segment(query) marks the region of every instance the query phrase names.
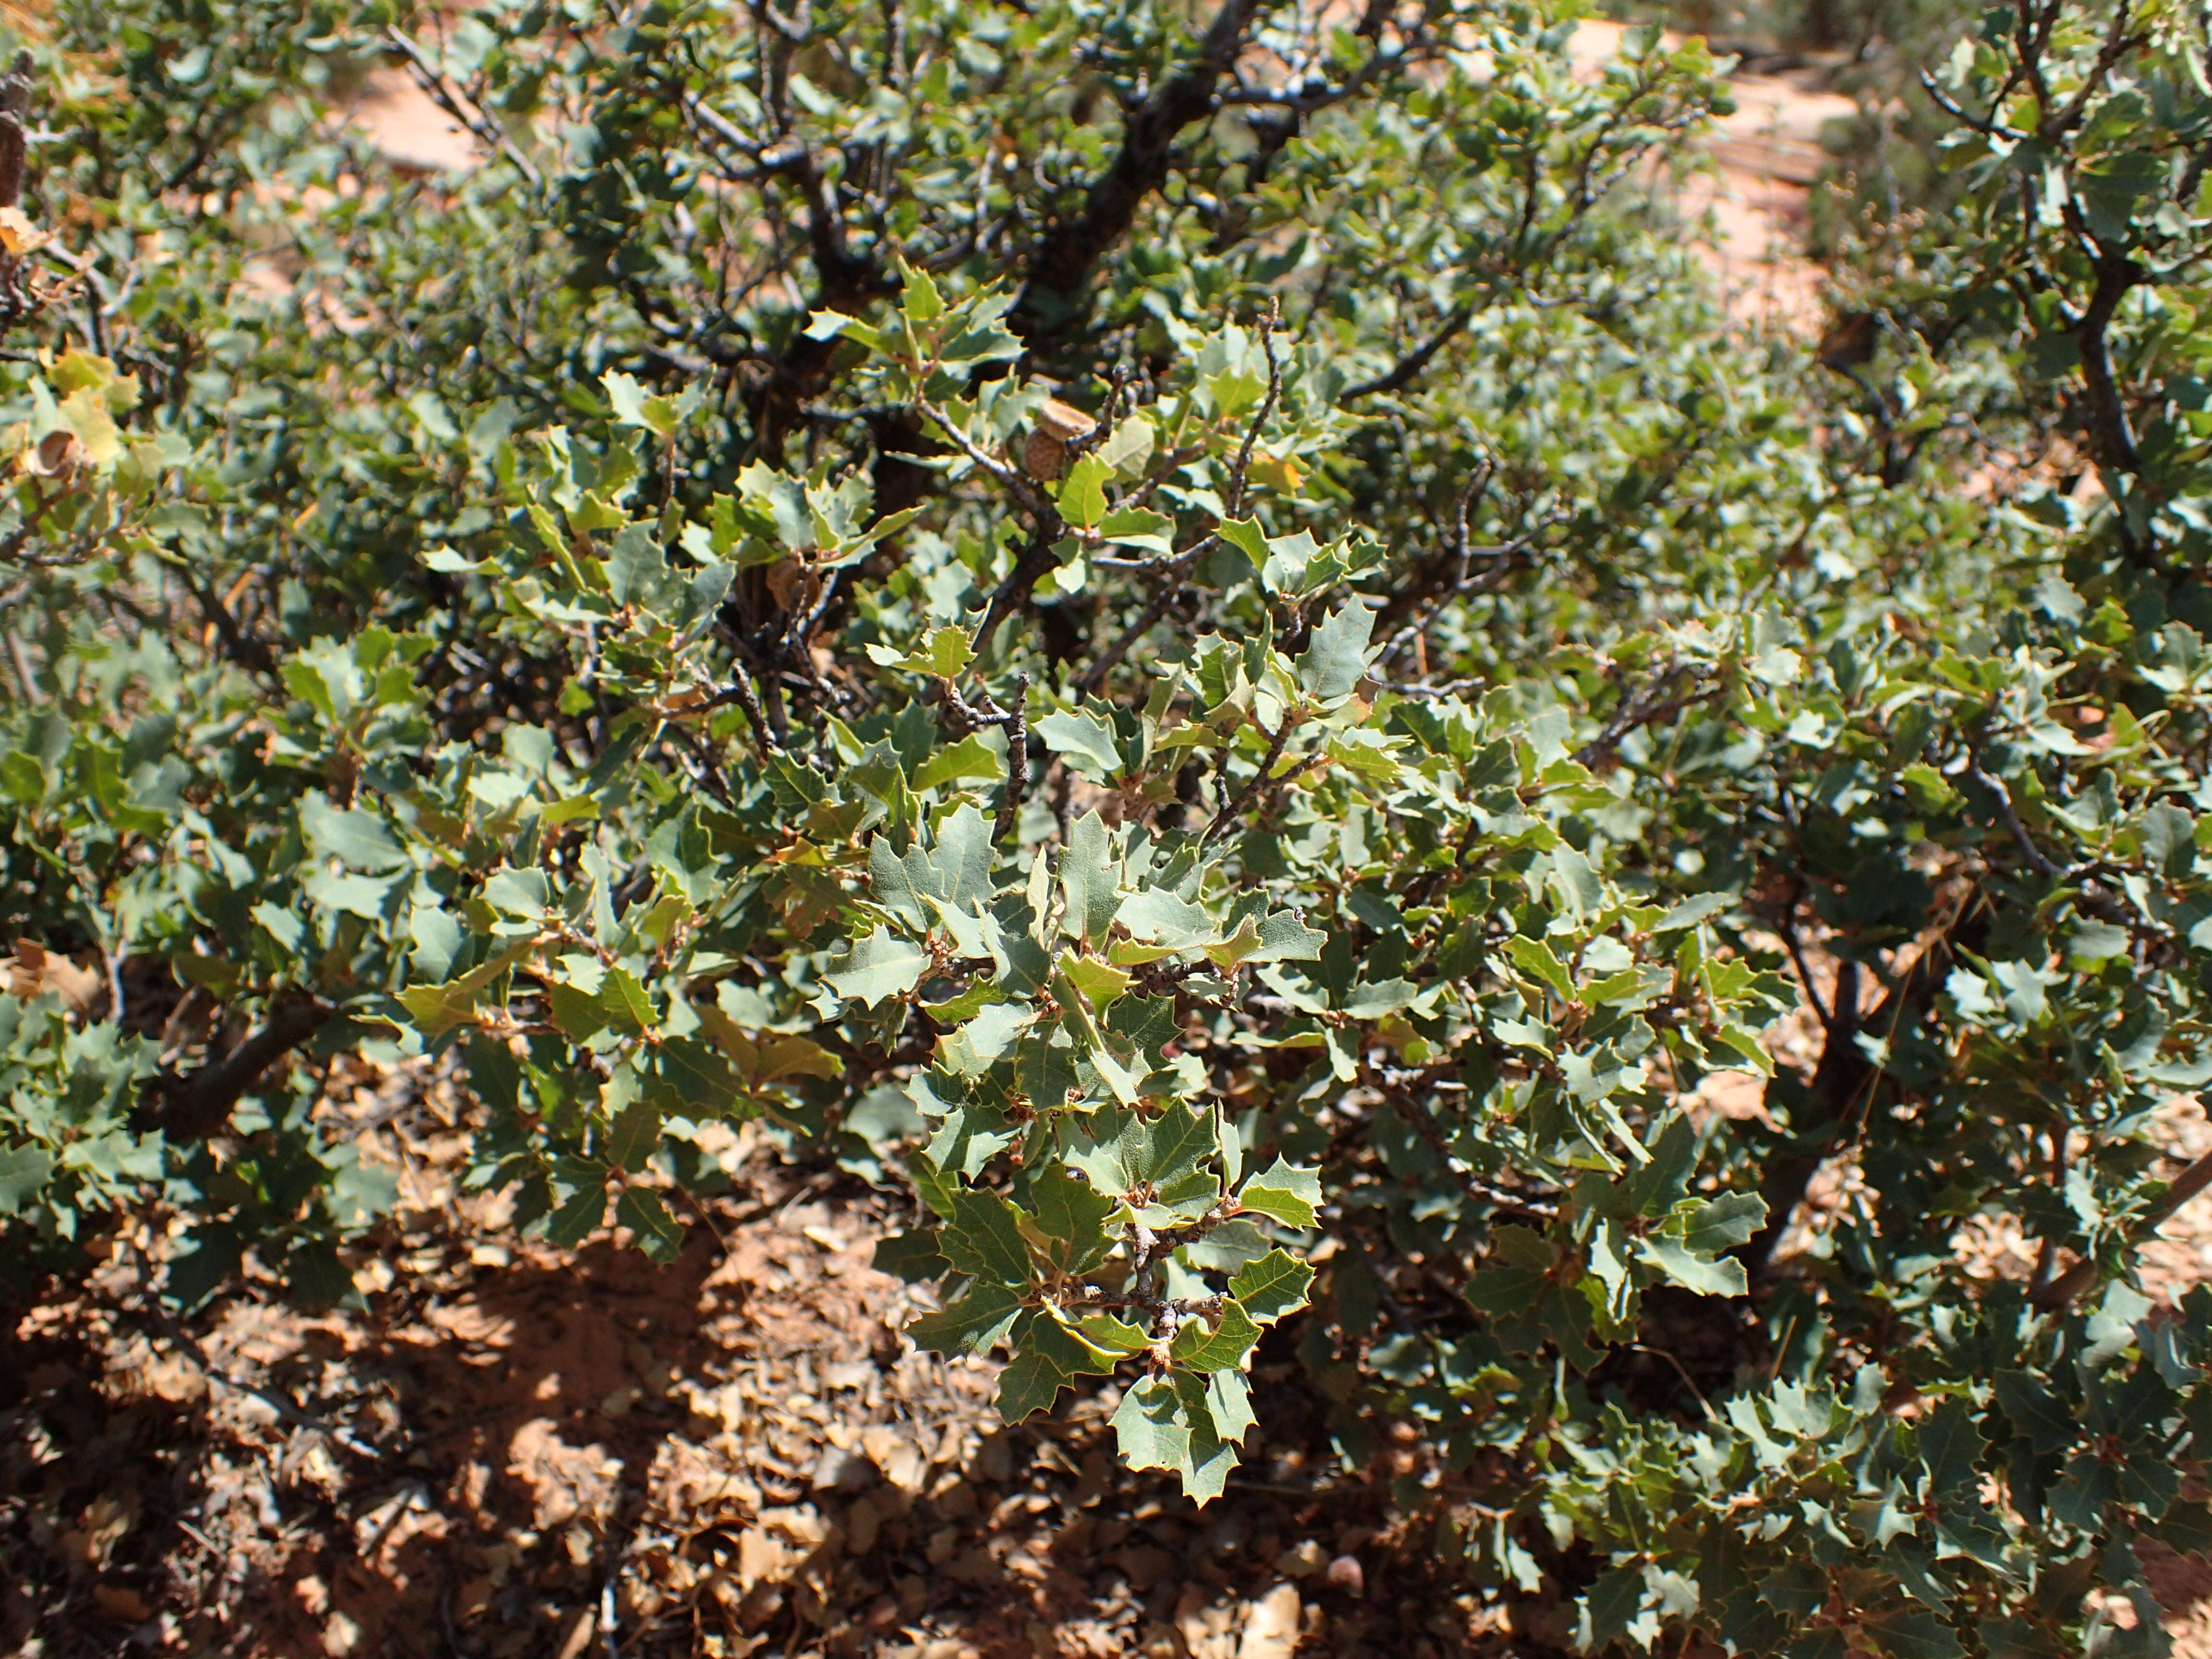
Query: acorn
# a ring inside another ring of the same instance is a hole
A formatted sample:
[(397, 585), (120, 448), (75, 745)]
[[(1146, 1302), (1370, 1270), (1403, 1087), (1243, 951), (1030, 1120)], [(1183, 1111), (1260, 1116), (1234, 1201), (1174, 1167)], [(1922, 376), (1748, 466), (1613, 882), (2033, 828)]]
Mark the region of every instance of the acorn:
[(1042, 483), (1060, 479), (1067, 468), (1069, 446), (1086, 437), (1096, 429), (1097, 422), (1079, 410), (1054, 398), (1047, 398), (1036, 412), (1023, 446), (1021, 459), (1024, 472)]
[(83, 443), (71, 432), (59, 428), (49, 433), (20, 459), (23, 470), (37, 477), (54, 478), (66, 484), (87, 466), (90, 457)]

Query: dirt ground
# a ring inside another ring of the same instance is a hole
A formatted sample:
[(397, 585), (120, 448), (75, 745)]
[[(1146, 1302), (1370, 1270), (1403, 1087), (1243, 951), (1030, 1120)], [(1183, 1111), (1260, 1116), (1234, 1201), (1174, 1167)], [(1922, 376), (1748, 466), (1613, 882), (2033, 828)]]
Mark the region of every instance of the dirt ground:
[[(379, 1659), (674, 1659), (674, 1656), (884, 1656), (885, 1659), (1431, 1659), (1556, 1651), (1508, 1629), (1435, 1564), (1430, 1540), (1389, 1498), (1413, 1449), (1389, 1442), (1369, 1468), (1347, 1471), (1329, 1449), (1319, 1403), (1287, 1354), (1262, 1348), (1259, 1368), (1270, 1408), (1224, 1498), (1203, 1509), (1112, 1459), (1111, 1389), (1008, 1431), (991, 1407), (994, 1366), (923, 1355), (900, 1334), (923, 1295), (870, 1266), (874, 1240), (911, 1224), (904, 1201), (838, 1170), (795, 1168), (748, 1133), (721, 1149), (733, 1192), (702, 1207), (682, 1257), (659, 1268), (617, 1238), (567, 1252), (516, 1241), (505, 1201), (463, 1193), (470, 1104), (442, 1076), (360, 1067), (325, 1103), (333, 1124), (398, 1175), (401, 1202), (387, 1227), (349, 1259), (356, 1295), (320, 1317), (295, 1312), (269, 1282), (241, 1285), (190, 1336), (145, 1291), (170, 1241), (141, 1226), (76, 1295), (40, 1309), (20, 1327), (21, 1372), (0, 1380), (0, 1651), (55, 1659), (145, 1654)], [(2212, 1659), (2212, 1565), (2154, 1549), (2149, 1565), (2181, 1659)], [(2148, 1249), (2151, 1287), (2172, 1295), (2212, 1274), (2212, 1195), (2182, 1211)], [(1967, 1229), (1954, 1245), (1990, 1275), (2024, 1276), (2034, 1254), (2026, 1241)], [(2166, 1109), (2162, 1136), (2177, 1160), (2212, 1149), (2212, 1125), (2192, 1098)], [(1700, 1091), (1713, 1110), (1757, 1110), (1747, 1078)], [(1837, 1169), (1814, 1204), (1839, 1202), (1853, 1172)]]
[(1201, 1511), (1156, 1477), (1129, 1475), (1111, 1461), (1111, 1390), (1009, 1431), (990, 1406), (994, 1367), (925, 1356), (902, 1336), (914, 1293), (869, 1266), (874, 1239), (908, 1224), (896, 1201), (838, 1171), (803, 1176), (732, 1139), (737, 1193), (708, 1207), (682, 1258), (666, 1269), (608, 1241), (568, 1253), (515, 1242), (500, 1202), (461, 1194), (466, 1103), (441, 1079), (367, 1073), (331, 1109), (401, 1179), (402, 1205), (386, 1235), (352, 1262), (356, 1306), (304, 1318), (262, 1283), (245, 1285), (193, 1342), (143, 1292), (165, 1238), (127, 1238), (80, 1297), (39, 1310), (21, 1328), (25, 1368), (0, 1396), (0, 1640), (41, 1659), (137, 1653), (522, 1659), (813, 1654), (988, 1659), (1146, 1654), (1158, 1659), (1287, 1659), (1291, 1654), (1455, 1656), (1495, 1644), (1496, 1633), (1390, 1514), (1385, 1485), (1401, 1463), (1389, 1450), (1359, 1476), (1339, 1469), (1288, 1364), (1272, 1364), (1279, 1405), (1225, 1497)]

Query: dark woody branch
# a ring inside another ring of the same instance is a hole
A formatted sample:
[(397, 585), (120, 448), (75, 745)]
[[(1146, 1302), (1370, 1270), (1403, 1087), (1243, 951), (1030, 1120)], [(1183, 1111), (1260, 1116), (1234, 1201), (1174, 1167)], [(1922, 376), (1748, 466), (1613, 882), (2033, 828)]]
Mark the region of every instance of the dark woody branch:
[(337, 1012), (331, 1005), (308, 995), (276, 1000), (269, 1010), (264, 1025), (222, 1057), (183, 1074), (163, 1073), (147, 1082), (131, 1123), (138, 1133), (159, 1131), (173, 1143), (204, 1139), (221, 1131), (239, 1102), (269, 1067), (314, 1035)]
[(1110, 167), (1089, 187), (1079, 211), (1072, 219), (1048, 228), (1031, 252), (1022, 295), (1009, 315), (1009, 325), (1027, 337), (1047, 332), (1047, 318), (1072, 307), (1099, 259), (1125, 237), (1142, 202), (1169, 179), (1176, 141), (1183, 130), (1212, 116), (1217, 106), (1217, 89), (1243, 50), (1264, 0), (1224, 0), (1194, 58), (1182, 70), (1165, 80), (1127, 114), (1121, 146)]

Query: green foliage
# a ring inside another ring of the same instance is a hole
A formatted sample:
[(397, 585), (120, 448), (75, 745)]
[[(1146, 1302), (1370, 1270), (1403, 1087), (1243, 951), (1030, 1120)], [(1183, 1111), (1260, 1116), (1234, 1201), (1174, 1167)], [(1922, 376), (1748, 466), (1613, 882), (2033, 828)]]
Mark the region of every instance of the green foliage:
[[(1206, 1499), (1233, 1481), (1274, 1360), (1304, 1364), (1353, 1465), (1401, 1420), (1426, 1449), (1392, 1492), (1487, 1594), (1568, 1596), (1580, 1648), (1673, 1651), (1689, 1628), (1738, 1653), (1934, 1655), (2154, 1649), (2139, 1540), (2203, 1535), (2180, 1480), (2202, 1457), (2212, 1294), (2158, 1310), (2140, 1287), (2139, 1246), (2212, 1170), (2162, 1176), (2154, 1114), (2210, 1078), (2212, 690), (2197, 310), (2206, 94), (2179, 20), (2068, 9), (2022, 33), (1996, 12), (1949, 66), (1961, 204), (1881, 269), (1875, 347), (1825, 369), (1716, 315), (1654, 201), (1667, 151), (1722, 98), (1707, 52), (1640, 35), (1601, 78), (1570, 73), (1562, 20), (1510, 3), (1372, 9), (1358, 29), (1294, 9), (938, 6), (489, 8), (457, 22), (235, 7), (218, 43), (170, 0), (133, 0), (39, 48), (48, 128), (24, 210), (84, 272), (0, 368), (10, 428), (0, 890), (24, 947), (0, 1009), (0, 1242), (25, 1275), (68, 1269), (120, 1214), (170, 1205), (191, 1227), (166, 1288), (185, 1308), (224, 1293), (250, 1252), (310, 1301), (346, 1294), (343, 1255), (392, 1200), (319, 1104), (343, 1055), (450, 1070), (477, 1105), (474, 1182), (559, 1244), (606, 1229), (666, 1258), (725, 1122), (913, 1193), (926, 1218), (878, 1259), (940, 1298), (910, 1334), (936, 1352), (999, 1354), (1007, 1421), (1110, 1384), (1123, 1455)], [(397, 39), (478, 129), (485, 165), (438, 182), (399, 179), (325, 119), (324, 100)], [(2037, 1241), (2032, 1274), (1978, 1277), (1954, 1239), (1980, 1226)], [(1756, 1114), (1714, 1113), (1708, 1079), (1763, 1075)], [(1796, 1010), (1819, 1056), (1778, 1065), (1768, 1028)]]

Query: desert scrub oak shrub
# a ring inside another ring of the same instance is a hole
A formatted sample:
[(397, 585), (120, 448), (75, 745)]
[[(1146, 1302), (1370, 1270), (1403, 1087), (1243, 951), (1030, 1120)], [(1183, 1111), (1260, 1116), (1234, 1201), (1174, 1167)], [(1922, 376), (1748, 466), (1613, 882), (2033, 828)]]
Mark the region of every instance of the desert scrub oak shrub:
[[(2212, 1294), (2154, 1295), (2140, 1247), (2212, 1174), (2160, 1151), (2160, 1109), (2203, 1082), (2212, 939), (2212, 630), (2201, 305), (2211, 115), (2199, 12), (2026, 0), (1990, 9), (1931, 78), (1956, 189), (1851, 272), (1852, 328), (1821, 351), (1726, 320), (1667, 206), (1724, 87), (1705, 46), (1637, 30), (1601, 72), (1576, 72), (1568, 8), (1482, 3), (500, 4), (453, 16), (379, 5), (61, 5), (20, 74), (40, 133), (4, 240), (26, 274), (5, 358), (0, 890), (16, 947), (0, 1012), (0, 1246), (19, 1302), (154, 1214), (186, 1220), (161, 1284), (181, 1314), (234, 1292), (249, 1260), (306, 1303), (337, 1300), (392, 1191), (319, 1107), (343, 1055), (450, 1067), (474, 1099), (472, 1183), (560, 1244), (607, 1229), (667, 1257), (734, 1121), (914, 1198), (880, 1264), (939, 1291), (915, 1342), (1000, 1356), (1006, 1419), (1110, 1385), (1121, 1452), (1204, 1501), (1224, 1489), (1287, 1368), (1309, 1371), (1348, 1461), (1411, 1424), (1393, 1495), (1485, 1594), (1551, 1611), (1530, 1637), (1579, 1648), (1914, 1658), (2159, 1648), (2141, 1542), (2197, 1543)], [(410, 73), (473, 137), (478, 165), (434, 176), (386, 164), (336, 112), (374, 66)], [(2022, 1241), (2014, 1266), (1960, 1249), (1964, 1232)]]

